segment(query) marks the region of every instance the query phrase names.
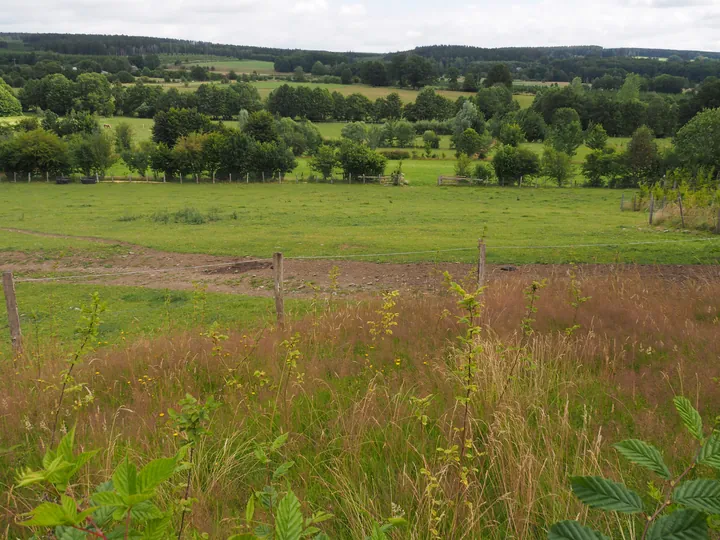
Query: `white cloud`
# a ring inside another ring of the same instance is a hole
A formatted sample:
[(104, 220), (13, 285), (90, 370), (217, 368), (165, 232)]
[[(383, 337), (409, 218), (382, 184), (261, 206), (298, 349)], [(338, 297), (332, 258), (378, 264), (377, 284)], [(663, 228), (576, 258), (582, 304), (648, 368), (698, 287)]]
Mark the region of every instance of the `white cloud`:
[[(440, 3), (434, 0), (249, 0), (57, 0), (0, 0), (0, 30), (7, 32), (57, 32), (142, 35), (260, 46), (379, 52), (402, 50), (416, 46), (442, 43), (487, 47), (595, 44), (610, 47), (642, 47), (711, 50), (720, 50), (720, 0), (597, 0), (591, 3), (574, 0), (450, 0)], [(372, 20), (369, 14), (381, 14)]]
[(340, 9), (340, 14), (347, 16), (353, 16), (360, 17), (366, 15), (367, 9), (364, 4), (358, 3), (350, 4), (342, 5)]
[(303, 14), (311, 14), (324, 12), (328, 10), (328, 5), (326, 0), (302, 0), (295, 3), (291, 11), (294, 13)]

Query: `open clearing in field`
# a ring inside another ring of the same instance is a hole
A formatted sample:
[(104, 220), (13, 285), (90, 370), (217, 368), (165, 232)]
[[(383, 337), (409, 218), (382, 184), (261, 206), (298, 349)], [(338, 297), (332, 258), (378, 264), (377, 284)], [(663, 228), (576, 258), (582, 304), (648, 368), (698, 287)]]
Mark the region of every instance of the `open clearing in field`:
[[(287, 257), (314, 256), (332, 257), (383, 253), (429, 251), (390, 259), (378, 256), (367, 260), (400, 262), (427, 261), (474, 262), (474, 247), (480, 235), (487, 238), (489, 261), (521, 263), (600, 262), (630, 262), (671, 264), (712, 263), (720, 259), (719, 242), (687, 242), (704, 237), (648, 227), (644, 213), (619, 212), (620, 191), (595, 189), (469, 188), (438, 187), (430, 185), (399, 188), (364, 185), (284, 184), (105, 184), (91, 185), (4, 184), (0, 192), (0, 226), (49, 233), (108, 238), (166, 251), (247, 257), (269, 257), (273, 251), (283, 251)], [(35, 238), (16, 233), (1, 232), (0, 250), (9, 251), (34, 251)], [(43, 249), (67, 248), (67, 239), (43, 238)], [(204, 224), (192, 225), (183, 221), (187, 208), (196, 210)], [(460, 248), (468, 251), (435, 253), (439, 250)], [(623, 246), (581, 247), (597, 243)]]

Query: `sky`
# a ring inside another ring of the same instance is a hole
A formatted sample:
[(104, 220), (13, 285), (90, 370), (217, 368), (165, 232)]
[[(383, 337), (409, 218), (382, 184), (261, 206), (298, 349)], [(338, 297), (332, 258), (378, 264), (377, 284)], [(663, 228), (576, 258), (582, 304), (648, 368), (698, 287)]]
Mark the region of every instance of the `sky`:
[(642, 47), (720, 51), (720, 0), (476, 0), (269, 0), (0, 0), (0, 32), (48, 32), (139, 35), (185, 39), (242, 45), (363, 52), (389, 52), (436, 44), (470, 45), (482, 47), (586, 45), (610, 47)]

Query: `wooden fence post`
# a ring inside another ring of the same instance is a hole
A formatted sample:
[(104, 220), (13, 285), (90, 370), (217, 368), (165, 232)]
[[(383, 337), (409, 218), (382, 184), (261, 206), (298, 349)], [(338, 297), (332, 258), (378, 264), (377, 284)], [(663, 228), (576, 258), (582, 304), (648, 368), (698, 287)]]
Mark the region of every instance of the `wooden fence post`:
[(720, 234), (720, 209), (718, 209), (717, 219), (716, 226), (716, 233), (719, 234)]
[(15, 292), (14, 280), (12, 272), (3, 272), (3, 287), (8, 318), (12, 348), (15, 356), (19, 356), (23, 351), (21, 328)]
[(678, 202), (680, 214), (681, 221), (681, 225), (684, 230), (685, 227), (684, 213), (683, 210), (682, 199), (681, 195), (678, 195)]
[(28, 183), (31, 183), (31, 173), (28, 173)]
[(246, 176), (246, 183), (249, 184), (249, 173), (247, 173)]
[(649, 211), (649, 225), (653, 225), (654, 204), (654, 194), (652, 193), (650, 194)]
[(277, 318), (278, 326), (283, 327), (285, 322), (284, 317), (283, 278), (283, 255), (280, 251), (273, 254), (274, 284), (274, 292)]
[(232, 173), (229, 173), (229, 183), (232, 183)]
[(479, 253), (477, 274), (478, 284), (478, 289), (482, 288), (485, 283), (485, 276), (486, 254), (486, 246), (483, 239), (479, 239), (478, 245)]

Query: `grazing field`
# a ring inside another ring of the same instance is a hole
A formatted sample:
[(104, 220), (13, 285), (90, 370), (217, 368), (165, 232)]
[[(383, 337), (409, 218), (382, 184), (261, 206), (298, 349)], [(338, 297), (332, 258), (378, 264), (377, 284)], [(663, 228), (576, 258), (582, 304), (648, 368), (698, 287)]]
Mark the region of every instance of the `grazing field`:
[[(189, 69), (196, 65), (209, 68), (214, 67), (216, 72), (226, 73), (232, 70), (239, 74), (256, 72), (260, 74), (274, 74), (274, 63), (265, 61), (236, 59), (226, 57), (207, 55), (170, 55), (164, 54), (159, 56), (162, 63), (168, 66), (168, 69), (176, 69), (183, 67)], [(176, 65), (177, 60), (180, 64)]]
[[(620, 191), (596, 189), (468, 188), (436, 187), (434, 161), (404, 163), (407, 176), (417, 184), (405, 188), (353, 185), (294, 184), (247, 184), (115, 184), (55, 186), (42, 183), (3, 184), (0, 190), (0, 227), (76, 236), (100, 237), (173, 252), (268, 257), (274, 251), (282, 251), (289, 256), (332, 256), (394, 252), (431, 251), (402, 257), (406, 261), (473, 261), (475, 256), (472, 249), (480, 235), (488, 238), (488, 259), (494, 262), (571, 262), (714, 263), (720, 258), (718, 242), (654, 243), (691, 240), (703, 237), (647, 227), (645, 213), (619, 212)], [(34, 237), (2, 231), (0, 250), (32, 250)], [(200, 225), (154, 217), (162, 214), (173, 214), (193, 207), (203, 218)], [(626, 244), (636, 242), (640, 245), (536, 249), (542, 247), (593, 244)], [(432, 252), (451, 248), (469, 248), (468, 252)], [(67, 240), (46, 238), (50, 247), (55, 240), (66, 246)]]

